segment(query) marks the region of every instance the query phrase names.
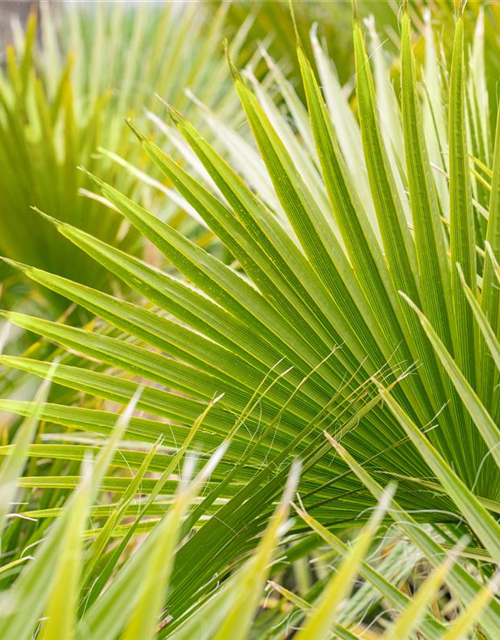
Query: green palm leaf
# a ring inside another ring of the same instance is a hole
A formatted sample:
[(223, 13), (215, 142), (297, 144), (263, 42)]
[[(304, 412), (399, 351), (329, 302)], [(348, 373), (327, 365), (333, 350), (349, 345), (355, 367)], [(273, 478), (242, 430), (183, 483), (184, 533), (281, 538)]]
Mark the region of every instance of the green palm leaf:
[[(68, 221), (43, 216), (58, 232), (136, 294), (130, 302), (44, 269), (8, 261), (32, 280), (100, 317), (106, 330), (81, 329), (9, 311), (8, 321), (78, 355), (55, 369), (52, 381), (78, 395), (81, 407), (43, 402), (38, 413), (50, 422), (56, 442), (35, 443), (26, 449), (35, 458), (52, 455), (65, 465), (66, 475), (31, 472), (17, 481), (21, 487), (66, 491), (76, 483), (75, 464), (84, 458), (86, 448), (76, 437), (110, 434), (113, 405), (126, 406), (143, 386), (136, 408), (147, 415), (132, 416), (112, 457), (115, 472), (101, 476), (100, 489), (114, 493), (120, 519), (130, 512), (137, 485), (122, 473), (126, 467), (163, 473), (161, 479), (141, 478), (148, 505), (133, 522), (120, 523), (115, 510), (90, 503), (87, 510), (103, 519), (101, 527), (84, 534), (98, 537), (85, 585), (95, 576), (97, 585), (79, 609), (78, 634), (190, 637), (197, 630), (196, 606), (207, 623), (207, 639), (250, 634), (264, 581), (278, 572), (279, 562), (271, 566), (288, 504), (276, 507), (297, 457), (303, 466), (298, 491), (308, 514), (286, 534), (286, 544), (305, 543), (306, 524), (345, 556), (335, 576), (319, 581), (313, 607), (302, 606), (302, 594), (292, 605), (303, 626), (297, 637), (329, 637), (337, 610), (360, 572), (369, 582), (370, 603), (387, 597), (401, 613), (387, 634), (408, 636), (418, 627), (437, 639), (447, 623), (424, 614), (445, 578), (460, 607), (472, 606), (484, 632), (492, 638), (500, 624), (499, 604), (483, 587), (500, 557), (498, 514), (499, 445), (495, 388), (498, 335), (495, 295), (485, 291), (497, 275), (497, 148), (494, 155), (489, 206), (481, 189), (489, 182), (489, 152), (484, 142), (485, 116), (465, 100), (481, 91), (482, 81), (466, 74), (463, 17), (458, 16), (448, 88), (427, 69), (423, 99), (418, 82), (419, 68), (413, 55), (409, 17), (404, 15), (401, 51), (401, 119), (378, 51), (374, 80), (360, 22), (354, 24), (357, 119), (347, 113), (337, 85), (322, 88), (299, 42), (298, 57), (307, 109), (267, 55), (271, 76), (296, 124), (273, 101), (268, 87), (231, 66), (236, 91), (258, 148), (234, 169), (192, 123), (169, 106), (170, 123), (161, 125), (176, 149), (167, 151), (138, 133), (137, 153), (144, 152), (181, 201), (197, 213), (231, 259), (198, 244), (139, 202), (117, 180), (86, 174), (108, 206), (161, 254), (161, 269)], [(394, 476), (400, 483), (387, 515), (435, 569), (411, 603), (366, 560), (377, 527), (371, 523), (349, 552), (332, 530), (361, 524)], [(225, 458), (192, 494), (175, 470), (188, 445), (197, 447), (203, 460), (230, 438)], [(48, 377), (52, 363), (36, 357), (1, 356), (1, 363), (42, 379)], [(143, 450), (124, 453), (137, 440), (155, 447), (160, 435), (173, 456)], [(238, 150), (248, 149), (248, 141), (226, 126), (218, 138)], [(473, 546), (449, 556), (466, 526), (476, 535)], [(1, 408), (24, 416), (32, 405), (15, 399), (0, 401)], [(446, 143), (450, 151), (439, 167), (450, 175), (445, 182), (433, 166), (437, 148)], [(150, 532), (144, 545), (126, 562), (122, 556), (140, 532)], [(44, 523), (61, 514), (61, 502), (34, 511)], [(428, 121), (437, 96), (446, 95), (447, 131), (440, 104), (432, 128)], [(333, 79), (324, 55), (313, 40), (323, 82)], [(335, 632), (342, 637), (356, 637), (358, 631), (340, 623)], [(62, 441), (60, 427), (78, 428), (69, 444)], [(101, 541), (124, 536), (116, 554)], [(166, 605), (161, 629), (155, 629), (155, 615)], [(334, 451), (322, 435), (325, 429), (336, 439)], [(214, 128), (218, 119), (209, 108), (204, 115)], [(161, 550), (167, 550), (170, 561), (160, 568)], [(487, 557), (489, 564), (483, 581), (480, 562)], [(348, 151), (352, 140), (360, 141), (361, 149)], [(391, 105), (389, 121), (379, 114)], [(469, 152), (480, 156), (470, 167)], [(470, 629), (472, 617), (459, 623)], [(83, 524), (75, 520), (80, 539)]]

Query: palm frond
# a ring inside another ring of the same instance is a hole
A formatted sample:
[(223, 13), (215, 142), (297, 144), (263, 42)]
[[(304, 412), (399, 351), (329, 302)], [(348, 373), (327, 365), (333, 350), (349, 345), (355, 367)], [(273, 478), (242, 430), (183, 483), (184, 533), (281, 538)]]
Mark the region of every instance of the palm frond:
[[(500, 606), (489, 582), (499, 560), (498, 347), (497, 298), (484, 287), (498, 277), (497, 216), (498, 144), (491, 155), (478, 134), (486, 119), (467, 99), (469, 88), (485, 93), (480, 63), (466, 73), (463, 16), (458, 15), (449, 74), (424, 72), (420, 86), (408, 14), (402, 24), (400, 105), (384, 75), (384, 59), (378, 60), (374, 78), (361, 24), (355, 20), (356, 114), (351, 114), (324, 54), (313, 39), (325, 94), (299, 41), (298, 57), (308, 111), (266, 53), (271, 74), (264, 84), (230, 64), (236, 90), (257, 147), (232, 166), (189, 120), (169, 106), (169, 124), (160, 125), (176, 148), (166, 150), (139, 132), (137, 146), (225, 247), (233, 263), (197, 244), (104, 176), (92, 178), (99, 194), (163, 255), (161, 269), (65, 220), (44, 215), (44, 220), (137, 295), (130, 300), (80, 284), (51, 271), (9, 261), (33, 281), (95, 314), (114, 330), (107, 334), (16, 313), (5, 314), (9, 321), (80, 355), (77, 360), (61, 362), (52, 374), (53, 383), (80, 394), (82, 407), (43, 402), (37, 409), (39, 417), (77, 430), (73, 436), (108, 435), (114, 405), (127, 406), (141, 386), (137, 416), (131, 417), (114, 460), (137, 439), (155, 448), (160, 435), (178, 463), (188, 441), (208, 461), (213, 450), (231, 441), (199, 501), (193, 499), (175, 538), (166, 523), (178, 504), (173, 497), (164, 518), (155, 479), (145, 477), (141, 483), (157, 516), (98, 530), (98, 541), (124, 535), (123, 553), (135, 533), (148, 532), (148, 540), (104, 589), (118, 558), (103, 573), (77, 628), (116, 637), (124, 627), (117, 613), (133, 587), (143, 580), (158, 612), (167, 580), (170, 588), (157, 637), (186, 637), (199, 632), (196, 608), (203, 613), (208, 637), (223, 638), (255, 631), (252, 621), (266, 573), (274, 580), (273, 556), (287, 507), (280, 500), (297, 457), (301, 460), (300, 516), (284, 540), (308, 553), (309, 527), (344, 557), (335, 577), (325, 576), (308, 598), (280, 595), (292, 602), (294, 619), (302, 625), (297, 637), (358, 637), (357, 627), (333, 620), (359, 572), (370, 584), (371, 603), (386, 597), (401, 614), (394, 623), (384, 608), (381, 613), (389, 637), (410, 637), (416, 628), (437, 639), (447, 632), (448, 619), (427, 610), (445, 579), (456, 604), (457, 628), (470, 629), (476, 615), (486, 636), (494, 638), (500, 624)], [(366, 515), (385, 496), (383, 487), (397, 477), (397, 496), (387, 506), (384, 535), (390, 520), (435, 570), (411, 601), (367, 560), (378, 525)], [(77, 463), (85, 458), (85, 445), (70, 449), (55, 427), (53, 441), (28, 447), (34, 457), (59, 453), (65, 477), (32, 472), (18, 481), (24, 487), (65, 491), (75, 484)], [(166, 455), (144, 449), (127, 458), (135, 468), (160, 470), (168, 495), (183, 484)], [(178, 546), (174, 566), (165, 568), (159, 585), (146, 578), (147, 567), (154, 567), (165, 526), (169, 545)], [(33, 357), (1, 356), (0, 363), (40, 378), (48, 377), (52, 363)], [(101, 489), (118, 494), (119, 514), (129, 513), (133, 488), (120, 474), (103, 476)], [(138, 614), (126, 631), (154, 637), (153, 619), (137, 595)], [(252, 148), (239, 132), (225, 127), (217, 133), (221, 144), (243, 151)], [(346, 551), (335, 530), (367, 523), (368, 530)], [(17, 400), (1, 400), (0, 408), (28, 416), (34, 405)], [(277, 86), (296, 123), (270, 97)], [(209, 107), (201, 112), (214, 128), (218, 118)], [(461, 549), (464, 530), (471, 530), (474, 540)], [(93, 511), (111, 519), (116, 510)], [(204, 415), (204, 407), (217, 396), (218, 402)], [(389, 120), (379, 112), (392, 104)], [(204, 424), (190, 427), (201, 413)], [(354, 139), (361, 148), (348, 150)]]

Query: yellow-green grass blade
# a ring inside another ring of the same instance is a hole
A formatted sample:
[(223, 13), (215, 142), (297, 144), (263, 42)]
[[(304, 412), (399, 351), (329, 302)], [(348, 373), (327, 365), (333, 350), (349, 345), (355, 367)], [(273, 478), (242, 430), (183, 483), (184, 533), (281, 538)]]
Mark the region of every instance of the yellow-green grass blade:
[(25, 563), (30, 561), (34, 558), (29, 555), (23, 557), (8, 563), (4, 564), (0, 569), (0, 575), (5, 574)]
[(288, 118), (284, 118), (279, 108), (275, 103), (268, 89), (262, 86), (251, 72), (246, 70), (245, 75), (250, 81), (253, 90), (257, 99), (277, 134), (290, 154), (299, 173), (308, 189), (313, 193), (319, 208), (328, 219), (330, 212), (324, 185), (318, 184), (320, 175), (318, 170), (317, 161), (314, 145), (310, 148), (311, 133), (308, 126), (308, 119), (301, 120), (300, 116), (296, 121), (294, 116), (294, 125), (298, 128), (306, 129), (306, 135), (301, 145), (295, 131), (291, 125)]
[(374, 210), (365, 165), (360, 132), (358, 123), (349, 103), (349, 97), (346, 93), (346, 88), (341, 86), (339, 79), (333, 64), (319, 41), (316, 25), (312, 25), (311, 34), (311, 40), (315, 60), (326, 101), (333, 125), (337, 133), (339, 144), (354, 182), (357, 186), (357, 191), (371, 225), (377, 237), (378, 242), (381, 243), (380, 235)]
[(81, 484), (76, 490), (67, 517), (67, 521), (58, 544), (59, 552), (53, 578), (53, 582), (44, 616), (41, 634), (42, 640), (58, 640), (62, 638), (73, 640), (77, 614), (77, 610), (83, 555), (83, 535), (87, 519), (91, 496), (91, 483), (92, 465), (90, 460), (83, 463)]
[(470, 526), (494, 559), (500, 559), (500, 525), (477, 499), (472, 492), (456, 474), (445, 459), (440, 455), (421, 431), (411, 420), (392, 397), (381, 389), (383, 399), (397, 418), (412, 442), (429, 466), (468, 522)]
[[(422, 528), (409, 513), (402, 508), (399, 503), (393, 500), (388, 512), (406, 536), (420, 548), (425, 556), (436, 569), (448, 555), (439, 543)], [(477, 596), (482, 587), (459, 563), (455, 563), (450, 570), (448, 577), (449, 585), (460, 598), (466, 606)], [(362, 466), (358, 464), (351, 454), (346, 449), (327, 434), (325, 434), (335, 450), (348, 465), (352, 471), (363, 483), (369, 490), (376, 500), (380, 499), (383, 494), (383, 489)], [(485, 610), (481, 621), (486, 631), (494, 636), (500, 622), (500, 606), (493, 599)]]
[[(402, 35), (402, 114), (409, 188), (417, 263), (421, 285), (420, 293), (422, 306), (435, 327), (438, 334), (451, 352), (457, 344), (455, 325), (449, 320), (453, 315), (450, 272), (443, 227), (438, 204), (434, 177), (429, 159), (418, 98), (415, 63), (411, 42), (411, 31), (409, 15), (406, 11), (403, 16)], [(442, 380), (442, 372), (435, 368), (429, 372), (434, 381), (440, 380), (441, 402), (445, 401), (451, 396), (450, 412), (453, 418), (447, 423), (455, 432), (455, 437), (451, 439), (443, 434), (440, 440), (442, 451), (446, 451), (448, 456), (459, 457), (465, 474), (468, 469), (467, 459), (468, 441), (464, 436), (464, 429), (457, 427), (463, 423), (464, 414), (460, 402), (446, 379)], [(435, 364), (432, 357), (426, 364), (426, 368)], [(450, 446), (450, 442), (455, 442), (461, 446)]]
[(472, 631), (474, 626), (480, 621), (482, 612), (492, 599), (496, 597), (500, 583), (500, 576), (497, 572), (483, 588), (474, 599), (461, 614), (461, 615), (450, 624), (450, 628), (444, 636), (443, 634), (443, 640), (459, 640), (466, 637)]
[(122, 496), (118, 505), (114, 508), (99, 534), (93, 541), (86, 554), (84, 571), (82, 577), (83, 583), (89, 577), (110, 539), (116, 526), (119, 525), (122, 518), (125, 514), (134, 497), (138, 491), (146, 473), (150, 467), (150, 464), (160, 444), (160, 439), (150, 450), (144, 459), (140, 467)]
[(157, 622), (164, 599), (174, 560), (175, 548), (178, 542), (180, 525), (183, 517), (190, 505), (191, 500), (194, 495), (194, 491), (189, 491), (185, 485), (189, 482), (189, 477), (181, 481), (179, 494), (169, 510), (165, 526), (151, 553), (151, 557), (146, 561), (148, 566), (145, 579), (141, 586), (141, 591), (138, 602), (133, 611), (129, 623), (123, 636), (123, 640), (134, 640), (139, 637), (145, 640), (152, 640), (156, 635)]
[[(86, 437), (82, 434), (52, 433), (45, 431), (43, 437), (44, 443), (29, 446), (28, 456), (36, 458), (49, 458), (82, 462), (87, 455), (96, 456), (99, 452), (104, 441), (99, 435)], [(153, 456), (149, 463), (150, 472), (164, 471), (166, 461), (170, 462), (170, 456), (179, 446), (179, 440), (175, 446), (165, 446), (160, 434), (157, 441), (151, 444), (132, 441), (123, 443), (114, 454), (112, 461), (112, 467), (134, 470), (141, 469), (145, 459), (150, 457), (152, 448), (154, 451)], [(13, 445), (0, 446), (0, 455), (5, 456), (12, 455)], [(50, 442), (60, 439), (63, 443), (69, 440), (70, 444), (50, 444)], [(183, 434), (184, 438), (192, 430), (187, 428)], [(159, 441), (163, 446), (159, 449)], [(127, 440), (126, 433), (123, 440)], [(73, 441), (80, 443), (73, 445)], [(116, 418), (116, 414), (112, 414)]]
[(276, 509), (256, 550), (252, 559), (240, 574), (233, 588), (236, 592), (230, 610), (214, 636), (214, 640), (230, 640), (238, 635), (242, 638), (248, 637), (251, 629), (251, 623), (265, 584), (270, 565), (281, 535), (289, 510), (289, 504), (297, 487), (300, 471), (300, 464), (296, 463), (291, 469), (282, 499)]
[(50, 387), (52, 374), (56, 365), (52, 365), (52, 368), (48, 370), (45, 382), (41, 385), (30, 411), (27, 415), (26, 419), (20, 427), (13, 442), (13, 453), (9, 458), (4, 460), (0, 468), (0, 541), (1, 539), (7, 514), (11, 507), (11, 503), (14, 501), (18, 479), (22, 474), (27, 459), (29, 447), (33, 440), (38, 426), (39, 419), (39, 412), (47, 396)]
[[(146, 592), (154, 598), (156, 603), (162, 599), (170, 564), (173, 559), (171, 552), (168, 559), (162, 558), (167, 570), (164, 574), (162, 568), (158, 566), (160, 550), (166, 550), (166, 546), (175, 545), (174, 537), (182, 516), (189, 507), (191, 500), (198, 494), (227, 448), (225, 445), (217, 450), (194, 481), (180, 490), (177, 503), (154, 528), (144, 543), (128, 561), (115, 577), (108, 589), (88, 608), (78, 624), (77, 638), (85, 638), (93, 634), (99, 637), (113, 637), (122, 630), (125, 620), (129, 617), (132, 627), (137, 624), (140, 628), (149, 632), (152, 623), (158, 613), (156, 609), (148, 611), (141, 597), (140, 585), (147, 581), (148, 585)], [(154, 571), (148, 577), (148, 571), (154, 567)], [(138, 614), (137, 618), (133, 623), (131, 617)], [(152, 583), (156, 577), (157, 583)]]
[(328, 583), (314, 608), (308, 615), (302, 627), (296, 635), (297, 640), (325, 640), (330, 637), (337, 613), (337, 608), (352, 589), (355, 579), (359, 572), (360, 567), (367, 554), (394, 493), (394, 488), (389, 488), (384, 495), (365, 528), (360, 532), (350, 551), (346, 554), (339, 567), (337, 572)]
[[(85, 438), (84, 444), (52, 444), (51, 441), (64, 440), (73, 440), (61, 434), (45, 434), (45, 443), (32, 445), (28, 449), (28, 457), (83, 461), (86, 450), (97, 455), (104, 437), (109, 435), (116, 418), (115, 413), (79, 407), (67, 407), (63, 405), (45, 404), (41, 410), (40, 419), (55, 424), (62, 425), (78, 432), (73, 439), (78, 442)], [(191, 431), (191, 427), (170, 422), (167, 428), (161, 421), (134, 417), (130, 422), (123, 439), (132, 441), (128, 448), (119, 448), (113, 459), (113, 467), (138, 469), (144, 460), (148, 446), (161, 438), (164, 449), (175, 450)], [(220, 444), (222, 436), (205, 427), (196, 433), (193, 445), (200, 453), (208, 452)], [(29, 401), (0, 401), (0, 410), (20, 415), (29, 415), (32, 405)], [(235, 434), (231, 449), (226, 456), (234, 463), (247, 449), (247, 439), (237, 440)], [(154, 457), (150, 466), (152, 471), (162, 471), (164, 467), (165, 455), (163, 451)], [(0, 446), (0, 456), (10, 456), (13, 450), (13, 445)], [(267, 448), (256, 447), (258, 454), (268, 452)]]
[(407, 219), (409, 219), (408, 202), (403, 199), (404, 187), (404, 148), (402, 127), (399, 104), (391, 77), (390, 68), (390, 61), (380, 39), (375, 18), (372, 16), (364, 21), (368, 29), (371, 43), (368, 48), (373, 64), (373, 74), (376, 91), (376, 103), (380, 124), (380, 131), (393, 171), (395, 181)]
[[(268, 583), (269, 587), (277, 592), (300, 610), (304, 612), (310, 611), (313, 607), (311, 603), (298, 596), (280, 584), (270, 581)], [(354, 634), (350, 630), (339, 624), (334, 623), (334, 630), (336, 635), (343, 640), (359, 640), (359, 636)]]
[(420, 620), (424, 617), (427, 609), (436, 597), (441, 587), (445, 584), (446, 578), (451, 568), (456, 561), (457, 557), (464, 545), (462, 541), (449, 555), (444, 562), (431, 573), (420, 587), (407, 606), (400, 614), (395, 622), (383, 636), (384, 640), (404, 640), (410, 637), (419, 624)]
[[(116, 524), (117, 509), (121, 508), (122, 502), (114, 502), (101, 505), (96, 505), (90, 509), (90, 518), (100, 519), (113, 518), (114, 526), (110, 537), (119, 537), (127, 534), (131, 529), (133, 534), (135, 530), (132, 524), (128, 523), (120, 525)], [(147, 510), (151, 520), (156, 520), (164, 515), (173, 501), (177, 483), (171, 483), (165, 486), (172, 491), (167, 498), (156, 499)], [(34, 519), (46, 519), (57, 518), (64, 512), (64, 507), (55, 507), (46, 509), (28, 510), (22, 513), (24, 517)], [(140, 497), (135, 499), (123, 512), (125, 518), (137, 518), (143, 511), (143, 504)], [(86, 530), (86, 537), (94, 539), (108, 528), (104, 527), (97, 527)], [(227, 502), (227, 497), (215, 501), (213, 506), (205, 511), (211, 515), (222, 505)], [(471, 557), (476, 557), (480, 559), (485, 559), (485, 553), (471, 552)], [(150, 520), (137, 524), (138, 527), (145, 527)], [(201, 504), (202, 498), (196, 498), (195, 504)], [(202, 521), (195, 523), (200, 526)], [(152, 492), (156, 489), (153, 485)]]
[(272, 559), (285, 528), (289, 502), (295, 489), (301, 464), (295, 463), (289, 474), (282, 497), (270, 518), (259, 544), (252, 555), (240, 569), (230, 577), (223, 586), (200, 605), (193, 607), (197, 614), (189, 616), (172, 632), (171, 637), (177, 640), (186, 640), (193, 637), (205, 640), (239, 637), (246, 638), (250, 629), (251, 621), (262, 592), (266, 577), (272, 563)]
[[(49, 488), (74, 489), (78, 484), (79, 476), (69, 475), (64, 476), (23, 476), (18, 481), (19, 486), (25, 488)], [(115, 493), (125, 493), (130, 485), (130, 478), (110, 476), (105, 476), (102, 481), (102, 490)], [(149, 478), (143, 479), (142, 488), (145, 493), (150, 493), (154, 488), (156, 484), (156, 480)], [(175, 491), (178, 481), (169, 482), (167, 488), (170, 492)]]
[[(374, 568), (370, 564), (367, 560), (363, 560), (359, 568), (360, 575), (372, 585), (393, 607), (400, 611), (404, 611), (411, 602), (410, 598), (390, 582)], [(340, 538), (330, 531), (310, 515), (301, 509), (296, 508), (298, 514), (308, 526), (324, 540), (331, 548), (344, 557), (349, 551), (349, 547)], [(431, 640), (440, 638), (445, 628), (434, 618), (426, 614), (419, 624), (422, 632)]]
[[(44, 403), (40, 408), (40, 419), (51, 423), (73, 428), (81, 431), (99, 434), (103, 436), (109, 436), (116, 421), (116, 415), (109, 411), (103, 411), (81, 407), (69, 406), (52, 403)], [(176, 446), (177, 438), (184, 439), (188, 431), (188, 427), (176, 425), (170, 425), (167, 432), (158, 421), (144, 418), (132, 417), (126, 431), (126, 437), (134, 440), (146, 442), (153, 442), (164, 434), (165, 438), (164, 443), (170, 446)], [(0, 400), (0, 410), (13, 413), (22, 416), (29, 416), (35, 405), (31, 402), (19, 400)], [(214, 438), (208, 438), (204, 444), (202, 439), (199, 444), (204, 447), (214, 442)], [(32, 455), (38, 455), (36, 449), (31, 446)], [(3, 452), (8, 454), (8, 450), (4, 448)]]
[[(181, 446), (171, 458), (168, 465), (162, 469), (162, 474), (160, 478), (152, 483), (152, 487), (149, 496), (132, 525), (128, 529), (121, 544), (116, 548), (111, 557), (97, 579), (93, 583), (88, 597), (86, 601), (86, 606), (92, 604), (106, 584), (111, 575), (116, 564), (134, 534), (139, 531), (143, 518), (147, 513), (151, 514), (151, 508), (160, 494), (166, 492), (172, 495), (168, 488), (173, 473), (180, 464), (188, 449), (193, 443), (196, 434), (218, 399), (215, 399), (209, 403), (205, 409), (193, 424)], [(132, 493), (128, 487), (126, 493)], [(209, 485), (208, 480), (204, 484)], [(141, 484), (144, 485), (144, 479)]]
[(272, 59), (264, 48), (262, 48), (262, 53), (265, 60), (280, 92), (283, 96), (299, 131), (302, 139), (307, 146), (310, 156), (317, 162), (316, 150), (312, 133), (306, 108), (296, 91), (291, 81), (287, 79), (277, 63)]
[[(59, 365), (54, 381), (70, 388), (125, 405), (131, 400), (138, 387), (137, 383), (111, 375), (66, 365)], [(188, 399), (173, 393), (150, 387), (146, 387), (138, 404), (139, 408), (149, 413), (178, 421), (182, 424), (188, 421), (194, 421), (204, 406), (202, 402)], [(19, 358), (12, 356), (2, 356), (0, 362), (9, 366), (14, 367), (40, 377), (46, 377), (51, 365), (42, 361)], [(221, 410), (216, 409), (217, 419), (213, 421), (214, 427), (223, 433), (224, 429), (229, 430), (234, 422), (233, 416)]]
[[(79, 502), (78, 491), (70, 496), (66, 509), (63, 514), (54, 524), (47, 535), (39, 545), (33, 555), (33, 560), (26, 566), (9, 591), (4, 594), (5, 599), (0, 614), (0, 633), (3, 637), (24, 640), (30, 638), (49, 599), (51, 587), (55, 582), (60, 559), (60, 548), (61, 540), (67, 527), (71, 527), (71, 515), (75, 501)], [(86, 509), (92, 504), (101, 488), (102, 482), (114, 452), (126, 426), (128, 420), (135, 408), (137, 400), (137, 394), (118, 421), (115, 429), (103, 447), (95, 463), (92, 474), (87, 483), (83, 484), (81, 490), (89, 494), (85, 498)], [(72, 579), (76, 581), (78, 570), (78, 559), (72, 558), (77, 563), (72, 565), (73, 571)], [(80, 531), (85, 519), (76, 523)], [(78, 484), (79, 478), (74, 480), (72, 487), (74, 489)], [(71, 539), (68, 544), (72, 544), (76, 541)]]
[(346, 169), (341, 158), (335, 134), (311, 67), (299, 45), (298, 53), (311, 121), (325, 182), (332, 207), (351, 261), (355, 265), (358, 279), (364, 287), (366, 297), (373, 295), (379, 307), (372, 301), (372, 305), (382, 317), (387, 316), (391, 317), (392, 313), (389, 294), (394, 294), (388, 283), (388, 279), (380, 250), (359, 202), (347, 177)]

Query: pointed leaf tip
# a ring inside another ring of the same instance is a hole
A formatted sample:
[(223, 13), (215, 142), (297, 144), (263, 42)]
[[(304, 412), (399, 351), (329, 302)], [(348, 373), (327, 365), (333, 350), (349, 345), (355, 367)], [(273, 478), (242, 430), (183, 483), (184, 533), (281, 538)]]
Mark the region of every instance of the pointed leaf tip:
[(406, 293), (400, 290), (398, 293), (420, 317), (424, 317), (424, 315), (420, 308), (418, 307)]
[(31, 209), (41, 216), (42, 218), (54, 226), (54, 227), (59, 228), (63, 223), (59, 220), (49, 215), (42, 211), (37, 207), (35, 206), (31, 206)]
[(345, 457), (346, 452), (343, 446), (332, 437), (328, 432), (324, 431), (324, 434), (327, 439), (334, 448), (339, 455), (343, 458)]
[(307, 517), (307, 514), (304, 509), (300, 507), (292, 501), (290, 501), (290, 504), (291, 506), (297, 514), (298, 515), (303, 519)]
[(105, 183), (99, 178), (86, 169), (84, 166), (80, 165), (76, 168), (82, 172), (93, 182), (98, 186), (101, 187), (105, 186)]
[(360, 20), (360, 16), (358, 4), (357, 5), (357, 0), (352, 0), (353, 18), (354, 22), (358, 24), (359, 24)]
[(411, 42), (412, 32), (411, 21), (408, 4), (407, 0), (404, 0), (402, 9), (403, 8), (401, 24), (401, 38), (402, 38), (401, 42), (403, 43), (405, 39), (408, 39), (411, 48)]
[(172, 121), (176, 125), (180, 125), (185, 119), (181, 112), (174, 107), (158, 94), (154, 94), (160, 101), (166, 109)]
[(224, 50), (225, 56), (234, 82), (235, 81), (243, 81), (241, 75), (239, 71), (235, 66), (232, 61), (230, 55), (228, 40), (226, 38), (224, 41)]
[(137, 138), (140, 142), (144, 142), (146, 139), (134, 126), (131, 118), (126, 118), (125, 121), (126, 124)]
[(289, 0), (289, 7), (293, 25), (297, 46), (302, 46), (296, 18), (294, 9), (293, 4), (293, 0)]
[(0, 260), (12, 267), (18, 270), (23, 272), (27, 272), (27, 271), (32, 268), (22, 263), (6, 257), (4, 256), (0, 256)]

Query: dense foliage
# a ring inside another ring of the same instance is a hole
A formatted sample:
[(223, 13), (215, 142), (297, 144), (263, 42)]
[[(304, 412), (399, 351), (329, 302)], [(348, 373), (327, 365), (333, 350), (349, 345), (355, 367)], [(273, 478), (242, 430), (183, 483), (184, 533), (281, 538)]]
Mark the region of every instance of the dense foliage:
[(297, 57), (302, 87), (298, 91), (263, 47), (260, 52), (269, 70), (258, 80), (251, 67), (240, 73), (229, 50), (227, 62), (247, 125), (236, 126), (212, 105), (198, 105), (199, 127), (167, 103), (168, 123), (154, 117), (158, 134), (147, 135), (140, 120), (128, 121), (137, 149), (121, 161), (123, 168), (148, 157), (168, 196), (212, 233), (220, 250), (199, 243), (140, 202), (116, 179), (93, 169), (85, 174), (110, 220), (118, 216), (149, 245), (156, 259), (145, 259), (46, 208), (37, 214), (121, 285), (109, 293), (41, 266), (5, 260), (35, 283), (86, 310), (96, 320), (82, 328), (16, 312), (4, 312), (6, 321), (57, 346), (48, 357), (3, 355), (0, 360), (6, 369), (46, 380), (33, 402), (17, 397), (0, 399), (0, 410), (19, 416), (2, 449), (0, 509), (2, 544), (0, 638), (214, 638), (368, 638), (496, 638), (500, 629), (497, 566), (500, 560), (500, 434), (499, 430), (500, 312), (500, 127), (495, 127), (484, 63), (484, 14), (480, 11), (471, 41), (466, 43), (463, 15), (458, 11), (450, 57), (437, 49), (430, 11), (423, 12), (420, 37), (426, 51), (423, 63), (415, 61), (410, 13), (402, 11), (398, 92), (390, 80), (389, 64), (373, 22), (368, 22), (370, 57), (360, 16), (354, 18), (355, 89), (343, 88), (314, 28), (308, 57), (297, 28)]

